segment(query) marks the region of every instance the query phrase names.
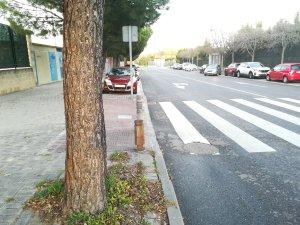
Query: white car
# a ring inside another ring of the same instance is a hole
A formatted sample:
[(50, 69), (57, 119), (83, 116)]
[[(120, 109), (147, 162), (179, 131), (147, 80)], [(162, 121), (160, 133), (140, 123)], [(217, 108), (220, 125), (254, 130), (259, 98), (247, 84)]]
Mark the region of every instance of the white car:
[(254, 78), (264, 78), (267, 76), (267, 72), (271, 69), (269, 67), (265, 67), (264, 65), (259, 62), (244, 62), (240, 64), (237, 69), (237, 77), (243, 77), (241, 76), (248, 77), (251, 79)]
[(198, 69), (199, 68), (195, 65), (190, 63), (184, 63), (182, 66), (183, 70), (188, 71), (194, 71)]

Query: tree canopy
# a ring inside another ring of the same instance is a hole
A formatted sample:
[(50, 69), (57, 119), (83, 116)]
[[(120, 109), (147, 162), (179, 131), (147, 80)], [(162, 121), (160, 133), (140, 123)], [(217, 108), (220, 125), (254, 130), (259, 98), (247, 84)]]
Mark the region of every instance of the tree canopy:
[[(124, 55), (128, 52), (127, 45), (122, 42), (122, 26), (131, 25), (139, 26), (139, 35), (140, 41), (133, 46), (134, 55), (137, 56), (142, 52), (146, 44), (152, 33), (150, 26), (152, 24), (158, 19), (162, 10), (167, 8), (167, 4), (170, 0), (107, 0), (105, 4), (104, 17), (104, 32), (103, 39), (104, 53), (108, 56), (117, 57), (120, 55)], [(62, 14), (63, 10), (63, 0), (27, 0), (27, 4), (17, 0), (0, 0), (0, 14), (4, 15), (10, 23), (13, 29), (20, 30), (33, 34), (42, 36), (51, 35), (57, 35), (61, 33), (63, 28), (63, 18)]]

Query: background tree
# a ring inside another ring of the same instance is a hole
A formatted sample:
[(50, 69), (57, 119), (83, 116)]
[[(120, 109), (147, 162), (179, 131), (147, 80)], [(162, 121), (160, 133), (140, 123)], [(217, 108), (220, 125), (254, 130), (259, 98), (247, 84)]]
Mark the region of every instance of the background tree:
[(64, 0), (64, 27), (63, 31), (64, 43), (63, 51), (64, 57), (64, 95), (66, 126), (66, 138), (67, 142), (65, 174), (65, 200), (66, 212), (82, 211), (89, 213), (96, 213), (104, 210), (106, 197), (105, 188), (106, 162), (106, 149), (103, 105), (101, 89), (102, 71), (101, 65), (104, 59), (102, 55), (103, 23), (103, 14), (104, 0)]
[[(139, 35), (141, 38), (141, 43), (133, 44), (134, 55), (137, 56), (142, 52), (151, 34), (149, 26), (154, 23), (159, 17), (162, 9), (168, 9), (167, 4), (170, 0), (110, 0), (105, 2), (104, 19), (103, 52), (105, 56), (114, 57), (115, 59), (128, 54), (128, 46), (122, 40), (122, 26), (129, 25), (135, 25), (139, 27)], [(5, 16), (12, 26), (13, 28), (44, 36), (47, 35), (59, 35), (62, 31), (63, 23), (62, 8), (63, 0), (27, 0), (29, 4), (25, 4), (16, 0), (0, 0), (0, 13)]]
[(292, 46), (299, 42), (299, 34), (298, 34), (296, 29), (296, 25), (292, 24), (287, 21), (283, 20), (281, 20), (277, 22), (277, 23), (271, 30), (270, 34), (270, 38), (269, 42), (271, 47), (280, 46), (281, 48), (281, 63), (285, 62), (284, 61), (285, 56), (285, 52), (287, 48)]
[(211, 45), (215, 52), (219, 53), (221, 57), (221, 66), (223, 66), (224, 62), (224, 56), (226, 44), (226, 38), (223, 32), (214, 30), (212, 29), (211, 31), (212, 35), (210, 39), (210, 41)]
[(231, 35), (227, 38), (225, 45), (225, 51), (226, 53), (230, 53), (231, 55), (232, 63), (236, 62), (235, 61), (235, 53), (239, 51), (241, 47), (240, 45), (241, 41), (240, 41), (238, 36), (235, 34)]
[(238, 39), (240, 42), (241, 49), (248, 53), (251, 58), (251, 62), (255, 60), (255, 55), (256, 51), (263, 47), (263, 45), (265, 41), (265, 37), (266, 33), (265, 32), (262, 28), (262, 24), (258, 22), (255, 27), (253, 27), (249, 25), (244, 26), (238, 31), (237, 35)]

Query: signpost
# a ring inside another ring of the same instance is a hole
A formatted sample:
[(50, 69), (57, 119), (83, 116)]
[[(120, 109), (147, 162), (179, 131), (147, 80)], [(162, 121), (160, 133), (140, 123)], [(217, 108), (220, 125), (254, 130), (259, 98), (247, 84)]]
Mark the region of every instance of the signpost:
[(123, 42), (128, 42), (129, 44), (129, 50), (130, 66), (131, 80), (130, 78), (131, 84), (131, 96), (133, 96), (133, 76), (132, 59), (132, 42), (137, 42), (138, 40), (138, 27), (136, 26), (123, 26), (122, 29), (123, 38)]

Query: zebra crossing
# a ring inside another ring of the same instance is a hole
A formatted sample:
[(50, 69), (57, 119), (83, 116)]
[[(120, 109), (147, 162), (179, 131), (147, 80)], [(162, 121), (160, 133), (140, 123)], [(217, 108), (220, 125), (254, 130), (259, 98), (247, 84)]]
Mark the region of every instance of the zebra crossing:
[[(265, 98), (244, 99), (238, 98), (225, 100), (211, 99), (205, 100), (205, 103), (200, 103), (196, 101), (184, 101), (182, 102), (184, 106), (190, 109), (220, 132), (226, 136), (246, 151), (250, 153), (269, 152), (275, 152), (278, 150), (248, 133), (240, 127), (235, 125), (227, 118), (223, 118), (220, 112), (225, 112), (249, 124), (253, 125), (261, 130), (293, 145), (300, 149), (300, 134), (292, 130), (287, 129), (284, 125), (289, 123), (297, 127), (297, 132), (300, 125), (300, 100), (291, 98), (279, 98), (275, 99)], [(160, 102), (161, 107), (165, 113), (176, 132), (183, 142), (185, 144), (196, 142), (207, 144), (211, 144), (205, 136), (201, 127), (197, 130), (182, 112), (171, 102)], [(269, 118), (275, 118), (270, 121), (270, 119), (261, 118), (261, 114), (265, 115)], [(278, 125), (277, 121), (281, 121), (280, 125)], [(258, 112), (254, 114), (253, 111)]]

